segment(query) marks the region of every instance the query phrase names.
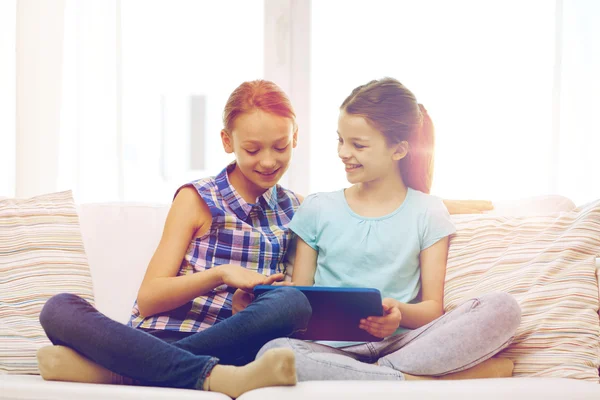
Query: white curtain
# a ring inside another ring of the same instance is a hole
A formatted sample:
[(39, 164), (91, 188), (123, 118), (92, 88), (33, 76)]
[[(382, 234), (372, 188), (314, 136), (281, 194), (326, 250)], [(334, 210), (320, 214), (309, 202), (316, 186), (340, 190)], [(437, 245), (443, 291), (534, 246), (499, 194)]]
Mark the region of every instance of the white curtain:
[(64, 1), (57, 0), (50, 2), (31, 0), (22, 0), (17, 2), (16, 15), (16, 146), (16, 196), (25, 197), (55, 190), (58, 173), (58, 149), (60, 122), (59, 118), (62, 68), (62, 48)]
[(16, 57), (15, 47), (16, 39), (16, 19), (17, 11), (16, 0), (7, 0), (0, 2), (0, 61), (0, 108), (0, 197), (13, 197), (15, 192), (16, 134), (15, 125), (16, 103), (16, 83), (15, 79)]
[(596, 0), (563, 0), (562, 5), (562, 34), (560, 38), (561, 59), (560, 66), (560, 88), (558, 122), (558, 139), (555, 144), (556, 148), (555, 166), (552, 173), (555, 192), (569, 195), (578, 204), (600, 198), (600, 16), (600, 2)]
[(337, 108), (353, 87), (379, 77), (392, 76), (404, 83), (428, 109), (436, 127), (436, 168), (432, 192), (446, 198), (482, 198), (502, 200), (549, 194), (563, 194), (579, 204), (600, 197), (600, 130), (598, 124), (599, 49), (600, 27), (600, 2), (593, 0), (505, 0), (501, 1), (455, 0), (450, 2), (441, 0), (373, 0), (368, 3), (358, 0), (343, 1), (343, 18), (339, 12), (340, 2), (313, 2), (312, 22), (311, 131), (311, 190), (331, 190), (348, 185), (336, 153)]
[[(93, 1), (65, 0), (64, 71), (58, 184), (59, 188), (72, 188), (79, 202), (108, 201), (169, 202), (178, 186), (190, 180), (216, 173), (230, 160), (230, 156), (221, 151), (219, 137), (221, 112), (229, 93), (242, 81), (263, 77), (263, 5), (261, 0), (240, 0), (218, 3), (191, 0), (167, 1), (113, 0)], [(205, 105), (205, 117), (198, 125), (204, 125), (204, 138), (197, 144), (190, 133), (190, 99), (200, 100), (200, 106)], [(241, 47), (234, 51), (234, 43)]]
[[(217, 100), (208, 101), (208, 135), (205, 154), (210, 163), (205, 172), (214, 173), (224, 161), (215, 131), (227, 94), (241, 81), (263, 77), (263, 39), (259, 33), (269, 25), (262, 21), (263, 2), (235, 3), (241, 14), (254, 16), (227, 24), (233, 17), (228, 7), (201, 2), (151, 3), (154, 11), (152, 24), (163, 39), (144, 40), (143, 34), (122, 49), (121, 27), (135, 22), (136, 8), (149, 7), (150, 3), (132, 0), (19, 0), (16, 5), (17, 85), (16, 140), (9, 135), (0, 135), (0, 154), (16, 154), (16, 160), (4, 157), (0, 196), (10, 196), (14, 186), (17, 196), (24, 197), (55, 190), (73, 189), (78, 202), (134, 200), (134, 201), (168, 201), (175, 181), (181, 184), (190, 174), (173, 176), (173, 183), (164, 179), (166, 169), (177, 170), (182, 160), (172, 154), (179, 154), (158, 141), (160, 119), (155, 114), (160, 111), (159, 90), (165, 90), (167, 100), (176, 88), (176, 99), (198, 93)], [(535, 74), (527, 65), (518, 66), (538, 52), (544, 57), (543, 79), (535, 75), (531, 98), (523, 98), (518, 86), (514, 91), (514, 100), (504, 109), (469, 115), (469, 103), (461, 113), (449, 113), (452, 94), (421, 84), (421, 90), (414, 90), (426, 98), (439, 98), (428, 106), (432, 114), (445, 115), (445, 121), (437, 128), (454, 129), (461, 126), (461, 119), (470, 119), (472, 127), (479, 119), (486, 133), (462, 144), (452, 141), (452, 136), (439, 139), (435, 193), (447, 197), (508, 198), (558, 193), (572, 198), (577, 204), (600, 197), (600, 3), (595, 0), (558, 0), (549, 6), (545, 1), (472, 2), (483, 14), (476, 25), (479, 30), (491, 29), (485, 18), (501, 18), (502, 24), (487, 36), (495, 39), (474, 56), (465, 46), (477, 38), (464, 31), (453, 44), (454, 51), (439, 55), (437, 64), (420, 65), (416, 70), (408, 70), (411, 61), (405, 60), (406, 71), (425, 81), (445, 67), (445, 60), (460, 57), (464, 63), (477, 62), (485, 66), (482, 57), (494, 57), (494, 46), (504, 46), (508, 39), (531, 43), (531, 47), (520, 46), (513, 59), (498, 59), (507, 67)], [(313, 84), (323, 75), (315, 61), (301, 82), (292, 82), (296, 88), (311, 85), (310, 106), (298, 104), (299, 114), (310, 115), (313, 122), (301, 127), (301, 135), (310, 135), (310, 151), (297, 154), (294, 162), (309, 166), (309, 190), (333, 190), (346, 184), (342, 176), (331, 175), (323, 160), (336, 160), (320, 153), (322, 148), (335, 148), (335, 108), (343, 97), (336, 94), (333, 108), (316, 107), (328, 113), (325, 125), (314, 108), (332, 95), (336, 87), (333, 81), (326, 86)], [(364, 12), (358, 13), (373, 29), (361, 29), (361, 41), (352, 45), (362, 51), (351, 55), (364, 57), (382, 39), (382, 31), (403, 21), (399, 15), (390, 26), (365, 17), (366, 11), (386, 2), (342, 2), (342, 7), (363, 6)], [(330, 46), (320, 36), (318, 24), (329, 24), (329, 17), (321, 21), (317, 13), (312, 12), (312, 59), (332, 55), (339, 60), (347, 55), (340, 40)], [(161, 31), (161, 17), (173, 24), (194, 24), (198, 16), (185, 14), (186, 7), (196, 7), (204, 25), (212, 20), (220, 29), (212, 36), (201, 30), (177, 29), (184, 37), (175, 44), (171, 38), (178, 33), (165, 29)], [(468, 86), (478, 96), (471, 103), (493, 102), (494, 90), (505, 90), (493, 79), (479, 81), (466, 77), (456, 84), (456, 90)], [(145, 118), (143, 108), (133, 110), (131, 97), (123, 104), (123, 88), (157, 88)], [(363, 80), (355, 64), (335, 69), (344, 93)], [(526, 124), (516, 127), (525, 133), (505, 141), (496, 120), (504, 125), (516, 114)], [(171, 78), (183, 73), (204, 78), (188, 85), (194, 89), (186, 91), (182, 80), (174, 86)], [(460, 8), (441, 0), (439, 8), (445, 10), (440, 21), (454, 21), (452, 13)], [(426, 46), (427, 40), (446, 34), (439, 30), (426, 37), (414, 32), (414, 45)], [(145, 86), (142, 78), (127, 86), (135, 72), (121, 66), (136, 66), (149, 85)], [(385, 65), (385, 54), (370, 54), (371, 65)], [(174, 56), (193, 53), (195, 65)], [(138, 148), (152, 128), (152, 143)], [(455, 154), (451, 148), (472, 147), (474, 150)], [(436, 13), (415, 13), (430, 22)], [(350, 13), (335, 13), (339, 25)], [(12, 70), (0, 69), (0, 83)], [(532, 26), (517, 35), (513, 27)], [(246, 40), (236, 55), (235, 41)], [(2, 132), (10, 132), (10, 123), (1, 123)], [(233, 32), (231, 38), (222, 39), (235, 28), (247, 34)], [(466, 180), (458, 185), (452, 183), (463, 174)], [(293, 190), (296, 184), (292, 175), (287, 183)], [(121, 12), (125, 9), (129, 19), (121, 21)], [(526, 11), (537, 18), (523, 20)], [(263, 38), (268, 53), (271, 38)], [(162, 57), (177, 60), (158, 64)], [(222, 74), (203, 68), (206, 64)], [(324, 3), (313, 2), (313, 10)], [(177, 53), (168, 45), (177, 44)], [(139, 60), (154, 54), (155, 59)], [(536, 110), (527, 121), (528, 111)], [(500, 12), (490, 14), (490, 7)]]
[[(19, 0), (16, 5), (16, 138), (14, 148), (16, 166), (13, 172), (16, 197), (26, 197), (61, 190), (73, 189), (79, 202), (113, 200), (119, 199), (120, 165), (120, 153), (118, 145), (117, 52), (116, 29), (117, 1), (39, 0)], [(10, 148), (10, 140), (3, 138), (1, 145)]]
[(61, 121), (58, 158), (59, 168), (56, 185), (59, 190), (72, 189), (78, 202), (122, 200), (122, 186), (123, 178), (120, 115), (119, 79), (120, 59), (118, 29), (118, 3), (114, 0), (91, 1), (65, 0), (63, 48), (64, 46)]

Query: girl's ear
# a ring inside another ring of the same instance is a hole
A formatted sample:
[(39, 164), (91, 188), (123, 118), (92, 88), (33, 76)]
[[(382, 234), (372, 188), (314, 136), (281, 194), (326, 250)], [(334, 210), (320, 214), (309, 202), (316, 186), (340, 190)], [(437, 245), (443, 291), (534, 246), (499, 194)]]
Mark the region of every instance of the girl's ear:
[(224, 149), (227, 154), (230, 154), (234, 152), (233, 145), (233, 140), (229, 133), (224, 130), (221, 130), (221, 136), (222, 142)]
[(293, 141), (292, 143), (293, 147), (291, 148), (296, 148), (297, 144), (298, 129), (297, 131), (297, 128), (293, 135)]
[(402, 141), (396, 145), (394, 153), (392, 154), (392, 158), (394, 161), (398, 161), (404, 158), (405, 158), (408, 153), (409, 149), (409, 145), (407, 141)]

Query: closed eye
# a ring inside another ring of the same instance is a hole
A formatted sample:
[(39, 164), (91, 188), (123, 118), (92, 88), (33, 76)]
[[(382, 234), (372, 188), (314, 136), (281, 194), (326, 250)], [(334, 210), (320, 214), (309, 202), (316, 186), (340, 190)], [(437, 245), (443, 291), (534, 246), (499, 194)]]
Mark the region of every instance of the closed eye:
[(282, 148), (277, 148), (276, 146), (275, 150), (280, 152), (284, 152), (288, 147), (290, 145), (287, 145)]
[[(357, 143), (354, 143), (353, 146), (357, 149), (363, 149), (367, 147), (367, 146), (362, 145)], [(337, 138), (338, 145), (339, 145), (343, 144), (344, 140), (340, 137)]]
[(255, 150), (253, 151), (245, 149), (245, 150), (248, 154), (253, 155), (257, 154), (259, 150)]

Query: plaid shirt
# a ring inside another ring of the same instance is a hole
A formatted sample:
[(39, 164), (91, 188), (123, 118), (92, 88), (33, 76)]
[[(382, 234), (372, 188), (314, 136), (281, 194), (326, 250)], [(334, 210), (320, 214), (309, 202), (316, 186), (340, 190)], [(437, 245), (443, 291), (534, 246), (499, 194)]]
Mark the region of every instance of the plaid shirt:
[[(276, 273), (285, 271), (285, 254), (293, 234), (287, 227), (299, 205), (298, 199), (294, 193), (277, 185), (268, 190), (259, 198), (256, 204), (248, 204), (229, 183), (228, 174), (235, 168), (235, 164), (231, 164), (218, 175), (193, 182), (187, 185), (194, 186), (210, 209), (212, 216), (212, 224), (209, 232), (192, 240), (187, 250), (179, 271), (180, 276), (204, 271), (221, 264), (236, 264), (267, 276)], [(232, 298), (235, 288), (222, 285), (182, 306), (164, 314), (145, 318), (140, 313), (136, 302), (128, 325), (137, 328), (173, 330), (187, 332), (201, 331), (231, 316)]]

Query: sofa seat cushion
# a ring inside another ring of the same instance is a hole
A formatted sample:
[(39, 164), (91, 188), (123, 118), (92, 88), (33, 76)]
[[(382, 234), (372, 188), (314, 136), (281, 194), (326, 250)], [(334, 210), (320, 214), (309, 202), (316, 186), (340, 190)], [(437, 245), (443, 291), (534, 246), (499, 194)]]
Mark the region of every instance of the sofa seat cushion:
[(366, 399), (389, 400), (504, 400), (530, 400), (534, 399), (555, 400), (588, 400), (600, 398), (600, 385), (593, 383), (568, 379), (552, 378), (506, 378), (502, 379), (491, 379), (440, 381), (325, 381), (300, 382), (296, 387), (278, 387), (257, 389), (240, 396), (237, 400), (303, 400), (307, 399), (316, 400), (362, 400)]
[(45, 381), (40, 376), (24, 375), (0, 375), (0, 398), (8, 400), (17, 399), (34, 399), (57, 400), (83, 399), (90, 400), (124, 400), (143, 399), (147, 400), (160, 399), (170, 399), (183, 400), (187, 399), (204, 400), (230, 400), (230, 397), (220, 393), (206, 392), (188, 389), (180, 389), (134, 386), (91, 384), (51, 381)]
[[(275, 387), (259, 389), (248, 392), (238, 398), (240, 400), (336, 400), (362, 400), (371, 398), (381, 400), (482, 400), (529, 400), (533, 399), (556, 400), (587, 400), (600, 398), (600, 385), (588, 382), (569, 379), (551, 378), (511, 378), (507, 379), (488, 379), (453, 381), (415, 381), (411, 382), (369, 381), (322, 381), (302, 382), (293, 387)], [(182, 389), (89, 384), (45, 381), (40, 376), (12, 375), (0, 375), (0, 384), (3, 399), (41, 399), (54, 400), (85, 399), (94, 400), (109, 399), (114, 400), (141, 399), (168, 399), (229, 400), (228, 396), (216, 393)]]

